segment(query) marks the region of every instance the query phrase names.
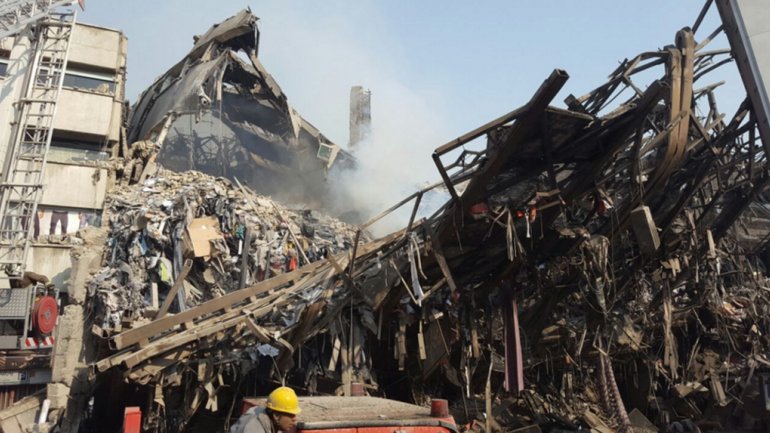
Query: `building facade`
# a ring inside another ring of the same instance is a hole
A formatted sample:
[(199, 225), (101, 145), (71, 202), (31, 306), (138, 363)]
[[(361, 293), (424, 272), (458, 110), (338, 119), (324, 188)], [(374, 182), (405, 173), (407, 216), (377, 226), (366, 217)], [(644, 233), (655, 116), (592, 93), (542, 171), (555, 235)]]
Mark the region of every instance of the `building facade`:
[[(107, 165), (111, 156), (117, 155), (121, 141), (125, 109), (125, 89), (127, 38), (119, 31), (86, 24), (76, 24), (71, 37), (68, 63), (58, 100), (51, 146), (48, 154), (42, 198), (34, 226), (35, 239), (27, 261), (27, 269), (46, 275), (61, 289), (66, 291), (70, 265), (70, 244), (66, 235), (72, 234), (85, 225), (100, 225), (104, 196), (112, 181)], [(0, 137), (0, 154), (3, 158), (12, 139), (17, 115), (16, 102), (21, 94), (33, 48), (26, 34), (22, 34), (0, 41)]]

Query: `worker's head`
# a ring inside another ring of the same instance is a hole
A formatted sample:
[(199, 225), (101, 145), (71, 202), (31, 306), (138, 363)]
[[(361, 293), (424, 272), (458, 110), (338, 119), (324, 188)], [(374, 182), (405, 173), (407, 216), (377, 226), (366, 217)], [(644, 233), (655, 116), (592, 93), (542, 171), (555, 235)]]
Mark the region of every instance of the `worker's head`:
[(296, 418), (300, 411), (298, 399), (296, 393), (290, 387), (279, 387), (272, 392), (268, 397), (266, 406), (270, 413), (271, 419), (276, 429), (285, 432), (293, 431), (296, 425)]

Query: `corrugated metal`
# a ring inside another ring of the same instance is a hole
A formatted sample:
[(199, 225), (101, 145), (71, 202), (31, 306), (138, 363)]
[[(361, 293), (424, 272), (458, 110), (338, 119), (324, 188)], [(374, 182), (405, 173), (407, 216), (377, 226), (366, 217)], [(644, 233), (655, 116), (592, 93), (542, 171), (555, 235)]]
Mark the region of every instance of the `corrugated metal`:
[(0, 410), (4, 409), (16, 402), (45, 388), (45, 385), (19, 385), (17, 386), (0, 386)]

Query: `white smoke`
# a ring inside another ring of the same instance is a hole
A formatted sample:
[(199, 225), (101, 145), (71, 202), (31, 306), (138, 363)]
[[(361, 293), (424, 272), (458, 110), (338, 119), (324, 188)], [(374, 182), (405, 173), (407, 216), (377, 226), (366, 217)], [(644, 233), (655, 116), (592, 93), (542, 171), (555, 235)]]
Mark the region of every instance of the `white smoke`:
[[(329, 179), (340, 193), (336, 210), (358, 210), (364, 220), (389, 207), (426, 184), (439, 178), (431, 158), (431, 151), (448, 140), (449, 123), (442, 109), (447, 104), (430, 85), (415, 85), (407, 80), (411, 66), (378, 16), (375, 4), (364, 1), (349, 4), (345, 16), (328, 12), (324, 8), (310, 9), (294, 7), (286, 2), (269, 2), (254, 12), (261, 17), (260, 59), (279, 83), (298, 112), (336, 143), (346, 148), (348, 137), (350, 87), (360, 85), (372, 92), (372, 129), (370, 137), (358, 146), (355, 155), (358, 160), (358, 169), (335, 175)], [(380, 234), (403, 227), (407, 222), (412, 207), (407, 206), (394, 217), (378, 225), (376, 232)]]
[[(396, 83), (387, 83), (376, 93), (372, 89), (372, 129), (368, 138), (357, 146), (354, 155), (358, 162), (355, 169), (336, 173), (330, 177), (343, 202), (335, 203), (337, 210), (357, 210), (363, 218), (367, 219), (392, 206), (439, 177), (431, 158), (432, 150), (439, 145), (442, 138), (438, 131), (442, 131), (442, 120), (431, 112), (428, 102), (420, 95), (410, 91)], [(408, 221), (414, 203), (407, 203), (390, 217), (384, 219), (372, 228), (376, 234), (383, 234), (402, 228)], [(421, 214), (436, 204), (423, 200), (420, 206)]]

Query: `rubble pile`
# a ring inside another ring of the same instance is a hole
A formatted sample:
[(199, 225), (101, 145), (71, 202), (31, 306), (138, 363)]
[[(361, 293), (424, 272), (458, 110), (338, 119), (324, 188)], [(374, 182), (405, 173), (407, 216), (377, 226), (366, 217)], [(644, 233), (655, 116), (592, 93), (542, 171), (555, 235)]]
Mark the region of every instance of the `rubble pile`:
[[(119, 372), (119, 381), (144, 386), (143, 390), (153, 390), (153, 402), (146, 410), (148, 427), (154, 429), (185, 429), (194, 417), (203, 413), (214, 413), (228, 422), (237, 394), (255, 388), (241, 386), (252, 378), (261, 382), (302, 378), (308, 392), (345, 393), (356, 379), (367, 378), (376, 389), (376, 376), (371, 372), (372, 358), (367, 355), (367, 342), (375, 344), (364, 331), (377, 332), (375, 317), (370, 306), (375, 304), (365, 288), (355, 281), (375, 274), (389, 255), (383, 253), (403, 242), (403, 231), (376, 241), (354, 244), (351, 251), (328, 255), (315, 261), (210, 300), (175, 314), (162, 314), (164, 309), (150, 321), (132, 323), (132, 328), (114, 332), (107, 340), (112, 351), (95, 363), (98, 385), (107, 392), (112, 392), (115, 376), (108, 373)], [(97, 398), (94, 412), (97, 424), (108, 425), (113, 421), (103, 415), (126, 402)], [(94, 328), (99, 337), (105, 337), (103, 330)]]
[[(105, 254), (106, 266), (88, 282), (89, 295), (93, 299), (97, 325), (108, 334), (143, 318), (154, 318), (163, 304), (170, 302), (164, 312), (180, 312), (254, 283), (280, 275), (351, 247), (355, 237), (355, 229), (316, 211), (292, 211), (221, 178), (216, 178), (197, 172), (176, 173), (167, 171), (140, 184), (117, 188), (110, 193), (106, 205), (110, 234)], [(175, 280), (182, 280), (181, 287), (175, 285)], [(167, 299), (175, 293), (178, 299)]]

